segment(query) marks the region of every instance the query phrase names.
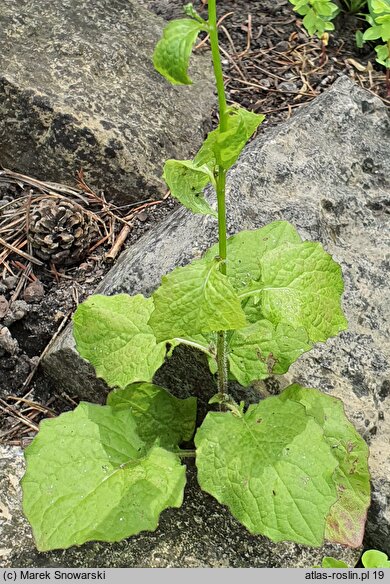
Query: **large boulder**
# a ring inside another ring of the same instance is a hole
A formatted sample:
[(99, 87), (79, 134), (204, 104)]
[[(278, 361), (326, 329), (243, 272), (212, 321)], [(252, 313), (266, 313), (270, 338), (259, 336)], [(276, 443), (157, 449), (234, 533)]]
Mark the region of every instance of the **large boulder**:
[[(368, 516), (367, 539), (369, 544), (390, 552), (390, 387), (389, 348), (390, 308), (388, 300), (389, 245), (390, 135), (389, 114), (381, 100), (342, 77), (331, 89), (297, 112), (292, 119), (266, 131), (247, 147), (236, 166), (231, 169), (228, 179), (228, 232), (260, 227), (276, 219), (290, 220), (305, 239), (320, 241), (342, 266), (345, 282), (344, 307), (349, 323), (348, 330), (300, 358), (285, 377), (270, 379), (252, 390), (264, 393), (278, 391), (293, 380), (343, 398), (347, 413), (371, 447), (370, 464), (373, 488), (373, 502)], [(216, 223), (212, 218), (192, 215), (184, 209), (180, 209), (129, 249), (96, 291), (109, 295), (122, 292), (151, 294), (158, 285), (163, 274), (199, 255), (217, 238)], [(95, 378), (92, 368), (77, 355), (70, 327), (58, 340), (44, 361), (45, 370), (60, 385), (84, 398), (103, 400), (106, 390), (103, 382)], [(182, 395), (189, 393), (198, 394), (203, 402), (214, 392), (213, 381), (202, 358), (182, 349), (175, 351), (173, 358), (158, 372), (157, 381)]]
[(146, 9), (136, 0), (87, 0), (81, 4), (76, 0), (25, 1), (21, 0), (2, 0), (0, 14), (0, 156), (0, 165), (55, 181), (74, 181), (76, 171), (83, 167), (87, 179), (97, 189), (104, 189), (107, 198), (115, 198), (127, 203), (158, 197), (165, 187), (161, 179), (163, 162), (168, 158), (190, 156), (201, 144), (214, 102), (210, 58), (194, 55), (192, 73), (197, 82), (191, 87), (173, 87), (154, 71), (151, 59), (154, 48), (162, 32), (165, 21)]
[(195, 467), (190, 464), (187, 473), (188, 480), (183, 506), (179, 509), (170, 509), (162, 513), (158, 529), (152, 533), (147, 532), (115, 544), (92, 543), (62, 551), (38, 553), (34, 545), (31, 530), (21, 511), (21, 496), (19, 481), (24, 471), (23, 453), (19, 447), (0, 447), (0, 528), (1, 534), (0, 567), (70, 567), (74, 568), (105, 567), (177, 567), (181, 568), (190, 567), (300, 567), (310, 568), (321, 563), (321, 559), (327, 555), (343, 559), (353, 566), (359, 557), (360, 550), (353, 550), (328, 544), (320, 548), (310, 548), (290, 543), (273, 543), (265, 538), (252, 535), (232, 517), (227, 509), (220, 506), (215, 499), (200, 490), (197, 484)]

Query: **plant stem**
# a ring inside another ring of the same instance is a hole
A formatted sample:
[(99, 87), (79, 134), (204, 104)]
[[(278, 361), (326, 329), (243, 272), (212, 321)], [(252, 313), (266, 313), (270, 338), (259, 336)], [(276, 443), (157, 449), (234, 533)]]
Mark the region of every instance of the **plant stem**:
[(180, 457), (187, 458), (191, 458), (196, 457), (196, 451), (194, 450), (186, 450), (180, 449), (174, 453), (178, 454)]
[[(386, 70), (386, 81), (387, 93), (387, 97), (390, 97), (390, 68), (387, 67)], [(387, 46), (388, 54), (387, 56), (389, 60), (390, 58), (390, 38), (387, 42)]]
[(227, 108), (222, 69), (218, 40), (216, 5), (216, 0), (208, 0), (208, 14), (209, 18), (208, 21), (211, 47), (214, 72), (216, 83), (218, 96), (220, 123), (221, 133), (227, 130)]
[[(208, 0), (208, 19), (214, 73), (216, 81), (219, 109), (220, 129), (221, 133), (227, 130), (228, 113), (224, 85), (223, 75), (218, 40), (217, 20), (216, 5), (216, 0)], [(222, 274), (226, 275), (227, 244), (226, 219), (226, 198), (225, 194), (226, 182), (226, 171), (222, 166), (218, 166), (216, 174), (216, 186), (218, 217), (219, 249), (219, 256), (221, 260), (221, 270)], [(218, 386), (218, 390), (222, 398), (227, 397), (227, 366), (226, 343), (226, 331), (218, 331), (217, 346)]]
[(216, 178), (216, 191), (217, 197), (218, 219), (219, 247), (219, 256), (222, 261), (220, 268), (222, 273), (226, 275), (227, 244), (226, 217), (226, 197), (225, 193), (226, 181), (226, 170), (219, 166), (218, 170), (218, 174)]

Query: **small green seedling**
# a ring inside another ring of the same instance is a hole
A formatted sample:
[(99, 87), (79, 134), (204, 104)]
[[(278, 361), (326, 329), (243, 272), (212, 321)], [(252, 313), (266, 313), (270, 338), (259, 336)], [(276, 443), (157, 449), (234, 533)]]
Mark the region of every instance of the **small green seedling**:
[[(142, 295), (93, 296), (77, 308), (74, 318), (74, 334), (78, 351), (113, 389), (105, 406), (81, 403), (75, 410), (43, 422), (37, 436), (26, 451), (27, 470), (22, 482), (24, 511), (31, 524), (38, 550), (65, 548), (92, 540), (117, 541), (146, 530), (155, 530), (162, 510), (182, 505), (186, 474), (182, 459), (195, 456), (200, 487), (228, 507), (233, 515), (253, 534), (263, 534), (275, 541), (287, 540), (318, 547), (325, 540), (360, 547), (370, 495), (367, 446), (346, 417), (341, 400), (294, 383), (279, 394), (246, 407), (244, 388), (258, 380), (286, 372), (291, 364), (316, 343), (323, 342), (348, 326), (340, 305), (343, 288), (341, 268), (319, 244), (303, 240), (292, 225), (280, 220), (253, 231), (244, 231), (227, 238), (225, 185), (227, 172), (263, 120), (263, 116), (226, 103), (218, 40), (216, 0), (208, 0), (208, 21), (203, 20), (190, 5), (185, 6), (188, 17), (170, 22), (154, 52), (154, 67), (175, 86), (192, 84), (187, 71), (192, 48), (201, 30), (210, 36), (219, 107), (219, 124), (206, 139), (193, 160), (167, 160), (163, 174), (173, 196), (194, 213), (210, 215), (218, 221), (219, 240), (203, 257), (164, 276), (161, 285), (148, 299)], [(206, 396), (218, 411), (210, 411), (196, 430), (196, 398), (179, 399), (152, 382), (155, 374), (180, 343), (203, 352), (216, 379), (217, 394)], [(229, 379), (243, 385), (240, 405), (229, 394)], [(212, 206), (202, 192), (208, 183), (216, 190), (217, 207)], [(180, 446), (194, 438), (194, 450), (183, 450)]]
[(363, 33), (363, 41), (382, 39), (383, 43), (376, 46), (375, 49), (377, 56), (376, 61), (386, 68), (386, 77), (387, 95), (390, 96), (390, 0), (368, 0), (369, 12), (371, 13), (365, 17), (371, 26)]
[(295, 11), (304, 16), (303, 21), (304, 26), (310, 36), (317, 36), (321, 41), (321, 51), (320, 64), (322, 65), (326, 57), (326, 50), (329, 40), (329, 36), (328, 31), (333, 31), (335, 27), (332, 21), (340, 11), (339, 7), (331, 0), (290, 0), (294, 7)]
[(289, 0), (298, 14), (304, 16), (303, 23), (309, 35), (312, 36), (317, 35), (320, 39), (324, 34), (325, 32), (334, 30), (334, 25), (331, 21), (336, 17), (340, 9), (332, 0)]
[(345, 7), (345, 11), (349, 13), (350, 14), (356, 14), (360, 13), (367, 4), (367, 0), (342, 0), (342, 2)]
[[(368, 550), (363, 553), (361, 560), (363, 567), (368, 568), (390, 568), (390, 562), (387, 555), (385, 553), (375, 550)], [(323, 557), (321, 568), (349, 568), (348, 564), (342, 560), (338, 560), (332, 557)], [(319, 565), (314, 567), (320, 567)]]

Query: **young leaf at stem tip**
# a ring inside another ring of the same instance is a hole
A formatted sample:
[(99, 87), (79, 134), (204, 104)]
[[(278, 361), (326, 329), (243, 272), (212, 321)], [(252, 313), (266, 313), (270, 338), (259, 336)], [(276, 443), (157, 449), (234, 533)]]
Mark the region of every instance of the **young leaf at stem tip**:
[(209, 134), (194, 159), (195, 166), (199, 166), (206, 165), (213, 170), (218, 164), (227, 170), (235, 163), (247, 142), (265, 118), (265, 116), (257, 114), (240, 107), (235, 106), (228, 108), (227, 125), (227, 129), (222, 133), (219, 126)]
[(171, 21), (165, 28), (161, 39), (156, 46), (153, 56), (153, 63), (156, 70), (174, 85), (190, 85), (192, 82), (187, 73), (189, 65), (189, 61), (193, 46), (200, 31), (207, 29), (207, 25), (192, 19), (186, 18)]
[(185, 14), (191, 18), (195, 19), (203, 25), (207, 27), (207, 23), (199, 14), (195, 9), (192, 3), (187, 3), (189, 4), (184, 5), (183, 9)]
[(264, 116), (252, 113), (242, 108), (229, 108), (227, 130), (222, 134), (219, 127), (210, 133), (193, 161), (187, 160), (168, 160), (165, 164), (163, 178), (171, 191), (172, 195), (193, 212), (218, 217), (217, 212), (213, 210), (202, 194), (203, 189), (210, 183), (216, 188), (215, 173), (218, 165), (225, 169), (231, 168), (248, 140), (263, 120)]
[(215, 180), (213, 174), (206, 165), (197, 166), (191, 161), (168, 160), (165, 164), (163, 178), (171, 191), (172, 196), (179, 200), (181, 204), (195, 213), (210, 215), (217, 217), (217, 212), (211, 207), (202, 194), (203, 189), (210, 183), (215, 184)]

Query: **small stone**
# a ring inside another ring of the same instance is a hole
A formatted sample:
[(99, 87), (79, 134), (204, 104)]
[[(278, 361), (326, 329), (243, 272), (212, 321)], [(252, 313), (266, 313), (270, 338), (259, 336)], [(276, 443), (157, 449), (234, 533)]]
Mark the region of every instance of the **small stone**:
[(3, 358), (0, 364), (1, 369), (5, 371), (12, 371), (15, 369), (17, 362), (17, 357), (13, 356), (11, 356), (7, 358)]
[(53, 319), (56, 323), (57, 322), (63, 319), (65, 315), (64, 311), (58, 310), (54, 313), (53, 318)]
[(7, 291), (7, 288), (4, 283), (1, 282), (0, 285), (0, 295), (4, 295)]
[(278, 43), (277, 43), (274, 48), (279, 52), (284, 52), (288, 50), (289, 48), (289, 43), (286, 41), (282, 41)]
[(272, 80), (269, 78), (265, 78), (260, 81), (262, 82), (260, 82), (263, 87), (270, 88), (272, 85)]
[(86, 271), (90, 268), (90, 265), (86, 262), (84, 262), (79, 265), (79, 270)]
[(7, 353), (13, 355), (17, 353), (19, 348), (17, 340), (13, 338), (8, 328), (4, 326), (0, 330), (0, 348)]
[(5, 296), (1, 295), (0, 295), (0, 318), (2, 318), (6, 315), (8, 310), (9, 304)]
[(7, 289), (9, 290), (13, 290), (16, 286), (18, 282), (18, 278), (14, 276), (8, 276), (2, 280)]
[(138, 220), (140, 220), (142, 222), (146, 221), (148, 217), (148, 215), (145, 211), (141, 211), (137, 216)]
[(45, 292), (43, 284), (40, 280), (36, 280), (27, 286), (24, 292), (24, 299), (27, 303), (31, 303), (38, 302), (43, 298)]
[(15, 300), (11, 305), (6, 316), (3, 321), (5, 326), (9, 326), (15, 322), (22, 319), (29, 311), (29, 307), (27, 303), (23, 300)]
[(279, 84), (278, 89), (281, 91), (289, 93), (297, 93), (299, 90), (296, 84), (290, 81), (286, 81)]

